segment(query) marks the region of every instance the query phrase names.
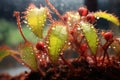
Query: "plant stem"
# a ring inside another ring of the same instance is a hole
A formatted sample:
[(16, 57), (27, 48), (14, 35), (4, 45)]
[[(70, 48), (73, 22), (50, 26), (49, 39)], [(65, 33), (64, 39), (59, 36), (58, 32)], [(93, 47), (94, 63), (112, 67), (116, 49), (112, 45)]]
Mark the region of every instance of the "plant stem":
[(20, 33), (22, 36), (25, 42), (29, 42), (28, 41), (25, 37), (22, 31), (20, 19), (20, 12), (15, 11), (13, 15), (14, 16), (16, 17), (18, 28), (20, 32)]
[(113, 40), (114, 39), (107, 41), (103, 46), (103, 50), (104, 50), (102, 63), (103, 64), (105, 56), (106, 55), (109, 62), (110, 62), (109, 56), (107, 51), (108, 47), (112, 44)]
[(57, 15), (62, 21), (64, 21), (62, 16), (61, 15), (57, 10), (58, 9), (54, 9), (56, 8), (51, 4), (49, 0), (45, 0), (46, 2), (50, 7)]

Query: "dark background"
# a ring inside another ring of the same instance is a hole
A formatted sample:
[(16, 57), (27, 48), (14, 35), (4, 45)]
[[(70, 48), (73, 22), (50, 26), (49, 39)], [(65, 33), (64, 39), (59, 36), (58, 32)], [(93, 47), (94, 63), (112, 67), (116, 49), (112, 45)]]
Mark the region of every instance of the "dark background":
[[(64, 11), (69, 10), (74, 10), (72, 9), (76, 10), (79, 6), (81, 6), (85, 4), (88, 8), (90, 11), (101, 10), (105, 10), (105, 11), (107, 10), (109, 12), (114, 13), (118, 16), (120, 16), (120, 9), (119, 4), (120, 6), (120, 0), (50, 0), (59, 11), (60, 13), (64, 13)], [(8, 20), (13, 20), (13, 16), (12, 16), (14, 11), (23, 11), (28, 7), (29, 3), (35, 3), (38, 7), (41, 3), (44, 7), (46, 5), (44, 0), (0, 0), (0, 18), (4, 18)]]
[[(13, 48), (14, 49), (16, 48), (16, 44), (17, 46), (22, 40), (22, 39), (17, 29), (17, 27), (15, 19), (13, 16), (13, 12), (15, 11), (19, 11), (21, 12), (25, 11), (28, 6), (30, 3), (34, 3), (35, 5), (39, 7), (41, 3), (43, 6), (47, 6), (44, 0), (0, 0), (0, 45), (5, 45), (5, 44)], [(89, 10), (95, 12), (93, 11), (99, 10), (106, 11), (110, 13), (113, 13), (120, 18), (120, 0), (50, 0), (52, 4), (56, 7), (58, 11), (62, 14), (66, 11), (71, 10), (76, 10), (80, 7), (78, 6), (87, 6)], [(4, 72), (8, 72), (13, 74), (11, 75), (16, 75), (17, 71), (19, 74), (20, 70), (21, 72), (28, 69), (24, 67), (20, 68), (17, 67), (22, 66), (18, 63), (16, 63), (14, 59), (10, 57), (6, 57), (0, 64), (0, 73)], [(110, 30), (108, 29), (113, 29), (114, 32), (118, 35), (119, 35), (119, 27), (115, 28), (114, 29), (109, 26), (116, 26), (112, 24), (107, 22), (107, 21), (102, 19), (97, 22), (100, 25), (97, 25), (97, 28), (105, 29)], [(29, 30), (28, 31), (25, 25), (23, 28), (25, 34), (30, 40), (34, 41), (32, 36)], [(57, 18), (57, 16), (53, 13), (54, 18)]]

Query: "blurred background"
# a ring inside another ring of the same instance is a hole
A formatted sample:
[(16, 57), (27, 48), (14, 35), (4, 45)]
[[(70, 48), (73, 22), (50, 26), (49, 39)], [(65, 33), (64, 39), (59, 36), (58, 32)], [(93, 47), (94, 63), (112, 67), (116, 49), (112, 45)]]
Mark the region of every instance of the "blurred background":
[[(9, 46), (13, 49), (17, 49), (17, 45), (21, 42), (23, 41), (23, 40), (21, 36), (18, 31), (16, 21), (14, 16), (13, 18), (13, 13), (14, 11), (18, 11), (22, 12), (26, 10), (26, 9), (30, 3), (34, 3), (36, 6), (40, 7), (40, 3), (43, 6), (47, 6), (44, 0), (0, 0), (0, 46), (4, 45), (8, 45)], [(120, 0), (50, 0), (50, 1), (57, 9), (60, 13), (60, 14), (64, 14), (66, 10), (67, 11), (72, 10), (76, 10), (80, 7), (78, 6), (87, 6), (88, 9), (93, 12), (99, 10), (106, 11), (114, 14), (120, 18)], [(20, 72), (27, 71), (25, 70), (29, 71), (29, 69), (25, 67), (24, 67), (14, 59), (11, 57), (9, 56), (0, 62), (0, 73), (9, 73), (14, 76), (20, 73)], [(107, 22), (108, 21), (102, 20), (100, 19), (97, 23), (100, 25), (96, 25), (98, 29), (99, 28), (104, 29), (112, 29), (111, 25), (112, 26), (116, 26), (112, 24)], [(22, 25), (23, 30), (26, 37), (33, 42), (36, 42), (37, 39), (30, 31), (26, 26), (27, 25)], [(114, 28), (113, 30), (118, 36), (120, 31), (119, 27), (118, 26), (117, 28)], [(52, 14), (54, 19), (56, 19), (58, 18), (53, 12)]]

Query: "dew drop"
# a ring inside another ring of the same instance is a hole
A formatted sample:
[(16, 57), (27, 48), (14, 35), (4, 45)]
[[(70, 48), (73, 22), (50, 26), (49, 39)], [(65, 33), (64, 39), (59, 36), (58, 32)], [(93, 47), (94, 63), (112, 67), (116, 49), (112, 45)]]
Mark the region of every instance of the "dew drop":
[(63, 53), (60, 53), (60, 55), (63, 55)]
[(53, 30), (55, 30), (54, 26), (52, 29)]
[(24, 59), (26, 56), (23, 56)]
[(62, 49), (57, 50), (60, 52), (61, 50)]
[(46, 15), (42, 15), (45, 17), (46, 17)]
[(99, 39), (97, 39), (97, 42), (99, 42)]
[(69, 43), (68, 41), (68, 45), (71, 45), (70, 41)]
[(67, 41), (64, 42), (67, 43)]
[(77, 28), (78, 31), (82, 29), (81, 28)]
[(69, 27), (70, 26), (73, 24), (69, 23)]
[(43, 60), (40, 59), (39, 61), (41, 62)]
[(27, 21), (24, 20), (23, 22), (26, 24), (27, 24)]
[(25, 65), (23, 62), (22, 65)]
[(45, 55), (42, 55), (43, 60), (45, 57)]
[(38, 22), (41, 23), (41, 21)]
[(114, 46), (113, 48), (115, 49), (117, 47)]
[(44, 26), (44, 24), (41, 25)]
[(50, 41), (46, 41), (47, 45), (49, 42)]
[(111, 46), (108, 47), (111, 48)]
[(31, 30), (31, 27), (28, 28)]
[(100, 17), (97, 17), (97, 19), (100, 19)]
[(47, 56), (46, 61), (49, 62), (49, 58)]
[(50, 47), (47, 48), (50, 49)]
[(44, 49), (45, 48), (48, 46), (44, 45)]
[(118, 64), (120, 64), (120, 61), (118, 61)]
[(36, 56), (39, 58), (40, 58), (40, 56)]
[(93, 29), (95, 27), (92, 26), (91, 28)]
[(32, 52), (31, 54), (33, 54)]
[(68, 20), (71, 20), (70, 16), (69, 18), (68, 16)]

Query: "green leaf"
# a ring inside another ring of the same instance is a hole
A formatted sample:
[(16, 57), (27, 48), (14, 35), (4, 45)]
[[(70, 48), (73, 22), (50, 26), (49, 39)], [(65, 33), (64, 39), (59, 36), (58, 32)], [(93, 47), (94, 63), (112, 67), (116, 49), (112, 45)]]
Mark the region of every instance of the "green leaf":
[(65, 45), (65, 43), (67, 40), (68, 35), (67, 28), (66, 26), (60, 23), (57, 23), (53, 25), (52, 26), (49, 33), (48, 34), (48, 41), (49, 41), (48, 45), (48, 49), (50, 57), (50, 59), (51, 59), (53, 63), (56, 63), (59, 57), (59, 55), (61, 51), (62, 50), (64, 45)]
[(25, 63), (32, 69), (36, 71), (37, 69), (37, 63), (34, 52), (33, 47), (34, 46), (30, 43), (25, 43), (24, 45), (20, 45), (19, 49), (20, 53), (20, 56)]
[(12, 54), (17, 54), (19, 53), (15, 51), (10, 49), (6, 46), (1, 46), (0, 49), (0, 61), (1, 61), (6, 57)]
[(99, 17), (97, 18), (102, 18), (107, 20), (110, 21), (118, 26), (120, 25), (119, 19), (115, 16), (111, 14), (105, 12), (99, 11), (100, 12), (95, 12), (94, 14), (96, 18)]
[(2, 61), (6, 56), (10, 55), (9, 49), (7, 47), (3, 46), (1, 46), (0, 49), (0, 61)]
[(38, 8), (33, 4), (31, 4), (27, 10), (26, 13), (27, 11), (26, 17), (26, 21), (27, 19), (28, 24), (30, 27), (32, 31), (37, 37), (42, 38), (43, 36), (43, 28), (45, 24), (47, 17), (47, 8), (45, 7), (41, 7), (40, 9)]
[(98, 45), (98, 41), (97, 43), (98, 37), (96, 31), (93, 25), (87, 22), (81, 22), (80, 24), (80, 28), (81, 28), (87, 41), (90, 48), (93, 54), (96, 54), (97, 47)]

